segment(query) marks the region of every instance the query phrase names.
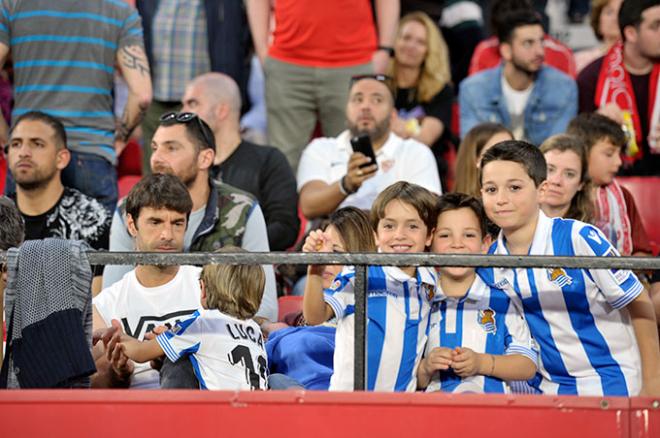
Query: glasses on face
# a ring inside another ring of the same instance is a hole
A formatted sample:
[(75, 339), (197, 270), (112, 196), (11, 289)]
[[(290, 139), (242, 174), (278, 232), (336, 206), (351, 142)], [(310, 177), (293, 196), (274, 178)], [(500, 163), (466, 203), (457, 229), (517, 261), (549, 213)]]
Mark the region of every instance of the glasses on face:
[(188, 112), (170, 112), (162, 115), (159, 120), (162, 123), (173, 123), (188, 124), (194, 120), (197, 124), (197, 126), (203, 137), (207, 148), (211, 148), (215, 143), (213, 139), (209, 137), (207, 130), (209, 130), (208, 126), (206, 126), (198, 115), (194, 113)]

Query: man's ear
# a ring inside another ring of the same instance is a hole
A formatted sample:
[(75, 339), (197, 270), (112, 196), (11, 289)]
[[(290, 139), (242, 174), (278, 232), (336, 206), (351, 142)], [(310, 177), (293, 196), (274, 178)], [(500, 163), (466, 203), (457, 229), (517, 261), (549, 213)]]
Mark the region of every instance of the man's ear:
[(504, 42), (499, 44), (499, 51), (502, 59), (506, 61), (510, 61), (512, 58), (512, 49), (510, 44), (506, 42)]
[(132, 238), (135, 238), (137, 235), (137, 227), (136, 222), (133, 218), (131, 214), (127, 213), (126, 216), (126, 221), (127, 229)]
[(215, 150), (208, 148), (204, 148), (206, 149), (201, 150), (198, 156), (198, 169), (202, 170), (206, 170), (210, 168), (214, 164), (215, 154)]
[(56, 167), (58, 170), (62, 170), (66, 168), (69, 163), (71, 159), (71, 155), (69, 150), (68, 149), (64, 147), (56, 151)]
[(637, 26), (629, 25), (624, 27), (623, 32), (623, 33), (625, 37), (625, 41), (634, 44), (637, 42), (638, 36), (638, 31), (636, 27)]

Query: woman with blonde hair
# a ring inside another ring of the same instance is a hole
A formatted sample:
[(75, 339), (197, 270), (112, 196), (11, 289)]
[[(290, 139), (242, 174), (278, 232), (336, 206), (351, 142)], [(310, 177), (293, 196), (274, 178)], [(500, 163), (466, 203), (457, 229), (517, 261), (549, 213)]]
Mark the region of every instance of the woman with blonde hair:
[(481, 159), (486, 150), (492, 146), (502, 141), (509, 140), (513, 140), (513, 136), (509, 129), (498, 123), (485, 122), (475, 126), (466, 134), (459, 147), (456, 160), (455, 171), (456, 178), (455, 183), (454, 192), (464, 193), (479, 198), (481, 197), (480, 188), (478, 177), (478, 171)]
[(395, 87), (395, 105), (398, 115), (392, 126), (393, 133), (403, 138), (413, 138), (430, 147), (437, 159), (441, 176), (446, 175), (446, 166), (440, 158), (442, 151), (442, 137), (448, 134), (451, 123), (452, 106), (454, 97), (451, 81), (450, 65), (447, 45), (441, 35), (436, 24), (423, 12), (418, 11), (405, 15), (400, 21), (394, 45), (394, 57), (390, 63), (388, 74), (393, 78)]
[(541, 208), (548, 217), (560, 217), (568, 219), (575, 219), (585, 222), (592, 222), (594, 210), (591, 195), (591, 185), (588, 170), (586, 145), (579, 137), (567, 134), (559, 134), (550, 137), (541, 144), (540, 149), (543, 153), (547, 164), (547, 173), (546, 186), (541, 199)]

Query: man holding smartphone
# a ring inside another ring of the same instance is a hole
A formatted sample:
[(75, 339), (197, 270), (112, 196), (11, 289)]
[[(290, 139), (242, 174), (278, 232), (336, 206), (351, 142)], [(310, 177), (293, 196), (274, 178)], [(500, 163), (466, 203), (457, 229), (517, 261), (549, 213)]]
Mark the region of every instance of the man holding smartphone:
[(297, 176), (301, 210), (307, 218), (312, 219), (326, 215), (341, 207), (352, 206), (368, 210), (379, 192), (396, 181), (406, 181), (420, 185), (437, 194), (441, 194), (440, 181), (434, 156), (428, 147), (412, 139), (403, 140), (391, 131), (391, 123), (395, 116), (393, 91), (391, 78), (384, 75), (363, 75), (352, 77), (346, 109), (346, 116), (348, 129), (335, 138), (319, 138), (312, 141), (304, 150), (301, 158)]

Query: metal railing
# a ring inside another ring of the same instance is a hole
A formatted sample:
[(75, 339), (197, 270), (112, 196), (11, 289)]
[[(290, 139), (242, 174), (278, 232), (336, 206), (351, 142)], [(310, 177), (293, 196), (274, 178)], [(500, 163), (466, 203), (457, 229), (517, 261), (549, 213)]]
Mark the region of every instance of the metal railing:
[[(355, 282), (354, 286), (355, 304), (354, 390), (362, 390), (366, 389), (367, 351), (366, 341), (367, 281), (367, 266), (416, 266), (453, 267), (541, 268), (627, 269), (632, 270), (660, 270), (660, 257), (607, 257), (585, 256), (525, 256), (436, 254), (426, 253), (404, 254), (366, 253), (301, 253), (279, 252), (260, 253), (256, 252), (226, 253), (178, 253), (89, 251), (88, 256), (91, 265), (126, 265), (147, 264), (170, 265), (238, 264), (296, 264), (351, 265), (355, 266)], [(0, 263), (6, 260), (6, 252), (0, 252)]]

